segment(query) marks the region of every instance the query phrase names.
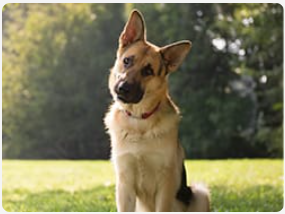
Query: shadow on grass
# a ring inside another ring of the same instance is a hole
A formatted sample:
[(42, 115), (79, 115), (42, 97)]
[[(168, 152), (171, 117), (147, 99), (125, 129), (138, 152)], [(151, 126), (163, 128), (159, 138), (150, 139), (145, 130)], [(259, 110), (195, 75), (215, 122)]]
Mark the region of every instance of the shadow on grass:
[[(60, 190), (54, 190), (37, 193), (33, 193), (23, 190), (18, 190), (11, 192), (4, 190), (2, 193), (3, 203), (3, 208), (7, 211), (32, 211), (37, 212), (41, 211), (43, 212), (47, 211), (54, 212), (58, 211), (65, 212), (94, 212), (98, 211), (105, 212), (109, 212), (116, 211), (114, 192), (114, 186), (107, 187), (101, 186), (88, 190), (86, 190), (71, 192)], [(283, 206), (283, 187), (279, 188), (267, 185), (268, 186), (257, 186), (259, 185), (241, 190), (223, 186), (211, 186), (211, 197), (212, 211), (240, 211), (244, 212), (251, 211), (253, 212), (258, 211), (280, 211)]]

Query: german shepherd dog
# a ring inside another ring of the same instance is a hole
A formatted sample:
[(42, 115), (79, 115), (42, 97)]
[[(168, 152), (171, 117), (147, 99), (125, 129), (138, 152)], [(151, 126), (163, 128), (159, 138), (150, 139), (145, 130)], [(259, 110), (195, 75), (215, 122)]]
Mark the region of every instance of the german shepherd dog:
[(186, 173), (184, 165), (184, 151), (178, 140), (178, 126), (180, 118), (179, 110), (168, 94), (168, 76), (178, 68), (191, 48), (191, 41), (180, 41), (160, 48), (146, 41), (146, 29), (142, 14), (138, 10), (133, 10), (119, 38), (119, 46), (116, 60), (109, 77), (109, 89), (114, 101), (104, 119), (106, 127), (111, 138), (111, 158), (114, 164), (116, 179), (116, 202), (118, 211), (206, 211), (210, 211), (209, 192), (203, 185), (194, 185), (187, 187)]

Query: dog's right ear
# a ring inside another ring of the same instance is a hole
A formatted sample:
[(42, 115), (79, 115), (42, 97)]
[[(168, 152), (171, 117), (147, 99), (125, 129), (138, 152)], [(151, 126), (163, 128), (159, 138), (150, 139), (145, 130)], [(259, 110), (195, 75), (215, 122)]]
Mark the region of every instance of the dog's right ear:
[(119, 41), (120, 48), (121, 47), (125, 47), (139, 40), (145, 40), (146, 38), (145, 26), (143, 17), (141, 13), (137, 10), (133, 10), (125, 26), (123, 31), (120, 36)]

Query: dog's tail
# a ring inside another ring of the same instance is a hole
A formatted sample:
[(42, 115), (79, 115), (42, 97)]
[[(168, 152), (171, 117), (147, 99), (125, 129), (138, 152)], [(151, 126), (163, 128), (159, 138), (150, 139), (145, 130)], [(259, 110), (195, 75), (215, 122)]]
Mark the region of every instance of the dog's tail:
[(210, 192), (208, 188), (205, 184), (201, 183), (196, 183), (191, 185), (192, 194), (192, 198), (187, 210), (189, 212), (209, 212), (210, 210)]

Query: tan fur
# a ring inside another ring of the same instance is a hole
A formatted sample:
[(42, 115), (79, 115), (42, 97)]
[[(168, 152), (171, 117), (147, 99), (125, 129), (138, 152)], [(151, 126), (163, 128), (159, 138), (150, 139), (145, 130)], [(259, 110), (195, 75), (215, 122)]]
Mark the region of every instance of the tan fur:
[[(188, 207), (176, 199), (176, 193), (180, 186), (181, 180), (182, 165), (184, 158), (184, 150), (178, 142), (178, 126), (180, 119), (178, 107), (173, 103), (168, 93), (168, 76), (166, 72), (171, 72), (175, 70), (183, 60), (190, 49), (191, 43), (186, 41), (161, 48), (147, 42), (143, 19), (141, 15), (138, 11), (133, 11), (119, 41), (120, 46), (117, 53), (117, 58), (114, 66), (111, 70), (109, 81), (109, 88), (114, 100), (105, 118), (105, 123), (111, 138), (111, 158), (114, 164), (116, 176), (116, 201), (118, 211), (209, 211), (209, 199), (207, 189), (194, 186), (192, 188), (193, 194), (193, 199)], [(135, 104), (121, 102), (117, 97), (114, 87), (118, 80), (123, 80), (130, 82), (139, 82), (145, 93), (139, 103)], [(141, 76), (140, 71), (147, 63), (151, 65), (155, 75), (144, 77)], [(122, 61), (126, 56), (135, 56), (135, 64), (129, 69), (124, 68)], [(140, 115), (153, 109), (160, 102), (158, 111), (146, 119), (139, 119)], [(157, 75), (161, 65), (161, 56), (163, 56), (163, 64), (162, 75)], [(126, 110), (132, 113), (133, 117), (126, 115)]]

